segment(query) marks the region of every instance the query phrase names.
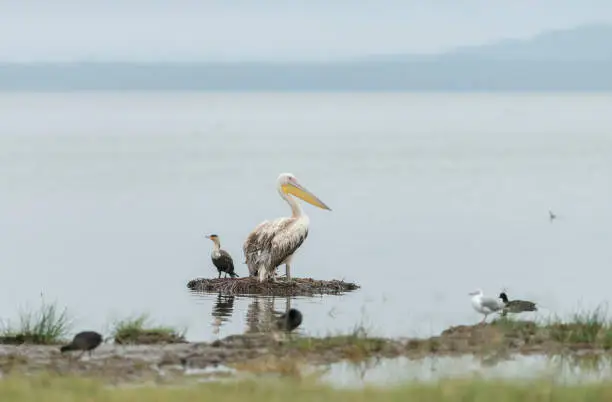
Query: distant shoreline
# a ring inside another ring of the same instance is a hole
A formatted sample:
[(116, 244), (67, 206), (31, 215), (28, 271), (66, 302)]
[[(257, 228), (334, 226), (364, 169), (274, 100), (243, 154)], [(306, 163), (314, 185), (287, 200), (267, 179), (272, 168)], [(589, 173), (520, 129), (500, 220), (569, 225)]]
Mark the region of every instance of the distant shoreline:
[(264, 61), (132, 62), (122, 61), (26, 62), (0, 62), (0, 91), (36, 92), (79, 91), (143, 91), (302, 92), (441, 92), (454, 93), (477, 92), (545, 92), (549, 93), (570, 92), (612, 92), (612, 24), (591, 24), (571, 29), (550, 31), (525, 40), (507, 40), (486, 45), (462, 47), (438, 54), (399, 54), (373, 55), (334, 61)]
[(93, 94), (130, 93), (141, 94), (145, 93), (188, 94), (252, 94), (367, 94), (387, 94), (442, 95), (505, 95), (560, 95), (605, 95), (612, 94), (612, 89), (592, 90), (567, 90), (563, 89), (541, 90), (525, 90), (521, 89), (511, 90), (411, 90), (404, 89), (389, 90), (331, 89), (315, 89), (311, 90), (301, 89), (272, 90), (266, 89), (229, 89), (225, 90), (211, 89), (157, 89), (153, 88), (143, 89), (125, 89), (115, 88), (93, 89), (4, 89), (0, 88), (0, 95), (23, 94), (83, 94), (88, 93)]
[(315, 64), (236, 63), (214, 64), (164, 63), (139, 64), (135, 63), (0, 64), (0, 91), (26, 92), (89, 91), (161, 91), (284, 92), (513, 92), (612, 92), (612, 60), (540, 61), (503, 60), (466, 57), (458, 58), (450, 57), (433, 60), (390, 62), (351, 62)]

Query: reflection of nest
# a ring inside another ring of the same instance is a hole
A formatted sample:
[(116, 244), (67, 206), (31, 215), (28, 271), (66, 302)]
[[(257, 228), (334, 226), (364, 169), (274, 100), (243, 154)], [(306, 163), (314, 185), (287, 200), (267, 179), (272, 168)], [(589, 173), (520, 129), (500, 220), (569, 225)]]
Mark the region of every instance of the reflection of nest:
[(282, 314), (274, 309), (275, 302), (274, 298), (260, 298), (256, 297), (248, 307), (246, 314), (246, 322), (247, 324), (246, 333), (268, 332), (275, 329), (276, 315)]
[(189, 281), (187, 287), (192, 290), (196, 291), (221, 293), (226, 294), (256, 294), (282, 296), (307, 296), (329, 294), (339, 294), (357, 289), (360, 287), (353, 283), (336, 280), (325, 281), (323, 280), (315, 280), (311, 278), (292, 278), (291, 283), (284, 280), (261, 282), (255, 277), (246, 277), (242, 278), (216, 278), (210, 279), (200, 278)]

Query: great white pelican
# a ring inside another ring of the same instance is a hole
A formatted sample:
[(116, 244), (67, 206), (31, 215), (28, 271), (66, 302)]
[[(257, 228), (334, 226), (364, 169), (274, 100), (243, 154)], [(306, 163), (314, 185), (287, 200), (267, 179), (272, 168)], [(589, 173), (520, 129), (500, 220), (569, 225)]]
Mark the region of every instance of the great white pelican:
[(310, 204), (326, 210), (332, 210), (313, 194), (300, 184), (294, 175), (289, 173), (282, 173), (277, 180), (277, 189), (280, 195), (290, 205), (292, 213), (291, 217), (284, 217), (271, 221), (265, 221), (258, 225), (248, 236), (243, 246), (243, 250), (250, 275), (259, 277), (260, 283), (270, 276), (273, 280), (275, 271), (279, 265), (285, 264), (287, 281), (291, 280), (291, 261), (294, 253), (301, 245), (308, 235), (309, 219), (293, 196), (297, 197)]

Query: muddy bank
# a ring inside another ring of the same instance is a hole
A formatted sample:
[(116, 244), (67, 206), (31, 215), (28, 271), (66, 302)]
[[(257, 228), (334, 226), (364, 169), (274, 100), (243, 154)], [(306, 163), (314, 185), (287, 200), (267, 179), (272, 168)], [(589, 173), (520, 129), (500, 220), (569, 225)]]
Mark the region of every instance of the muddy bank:
[(336, 295), (359, 289), (359, 286), (353, 283), (336, 280), (317, 280), (310, 278), (294, 278), (289, 282), (282, 278), (273, 281), (260, 283), (257, 278), (251, 277), (244, 277), (242, 278), (199, 278), (191, 280), (187, 283), (187, 287), (193, 291), (215, 293), (219, 293), (227, 295), (238, 295), (251, 294), (281, 296), (306, 296), (323, 295), (327, 294)]
[(13, 371), (29, 373), (47, 370), (58, 373), (90, 375), (120, 382), (151, 378), (171, 379), (197, 369), (209, 369), (222, 366), (253, 372), (274, 372), (289, 373), (295, 371), (297, 365), (309, 365), (326, 364), (347, 360), (356, 362), (375, 357), (404, 357), (415, 359), (431, 356), (443, 356), (469, 354), (480, 355), (493, 355), (503, 358), (516, 354), (610, 354), (610, 348), (603, 343), (578, 342), (579, 338), (563, 338), (556, 331), (566, 330), (539, 326), (530, 322), (515, 322), (511, 324), (494, 324), (451, 327), (438, 336), (425, 339), (384, 339), (349, 335), (324, 338), (306, 338), (295, 335), (289, 336), (277, 333), (259, 333), (230, 336), (211, 343), (186, 343), (159, 345), (128, 345), (102, 344), (90, 359), (86, 353), (81, 360), (61, 354), (57, 346), (7, 345), (0, 346), (0, 371), (3, 375)]
[(0, 372), (2, 376), (12, 372), (33, 374), (44, 370), (56, 373), (99, 377), (114, 382), (130, 382), (142, 380), (163, 378), (167, 380), (179, 377), (191, 371), (224, 367), (251, 372), (285, 372), (295, 370), (298, 365), (329, 363), (337, 362), (346, 359), (359, 360), (376, 355), (395, 356), (401, 353), (403, 343), (399, 341), (372, 339), (366, 339), (356, 342), (348, 337), (338, 337), (326, 339), (304, 338), (276, 333), (256, 333), (252, 334), (235, 335), (210, 343), (193, 343), (154, 345), (120, 345), (107, 342), (94, 351), (91, 357), (86, 353), (79, 359), (79, 352), (75, 352), (71, 355), (59, 353), (59, 346), (17, 345), (0, 345)]

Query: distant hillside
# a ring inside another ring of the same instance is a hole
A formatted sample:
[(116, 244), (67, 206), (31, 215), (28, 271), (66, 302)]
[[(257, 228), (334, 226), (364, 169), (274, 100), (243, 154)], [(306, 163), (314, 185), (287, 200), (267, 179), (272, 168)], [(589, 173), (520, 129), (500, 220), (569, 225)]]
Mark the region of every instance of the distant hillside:
[(530, 39), (523, 40), (515, 39), (502, 41), (487, 45), (461, 47), (440, 55), (395, 55), (373, 56), (363, 59), (369, 61), (404, 61), (448, 61), (460, 59), (469, 60), (476, 60), (480, 59), (502, 61), (550, 61), (589, 62), (608, 61), (612, 60), (612, 25), (596, 24), (570, 29), (546, 32)]
[(460, 48), (440, 55), (396, 55), (374, 56), (358, 60), (327, 63), (118, 63), (24, 64), (0, 64), (0, 90), (21, 90), (44, 91), (67, 90), (209, 90), (350, 91), (493, 91), (497, 90), (512, 91), (612, 91), (612, 25), (592, 25), (569, 30), (548, 32), (528, 40), (509, 40), (489, 45)]

